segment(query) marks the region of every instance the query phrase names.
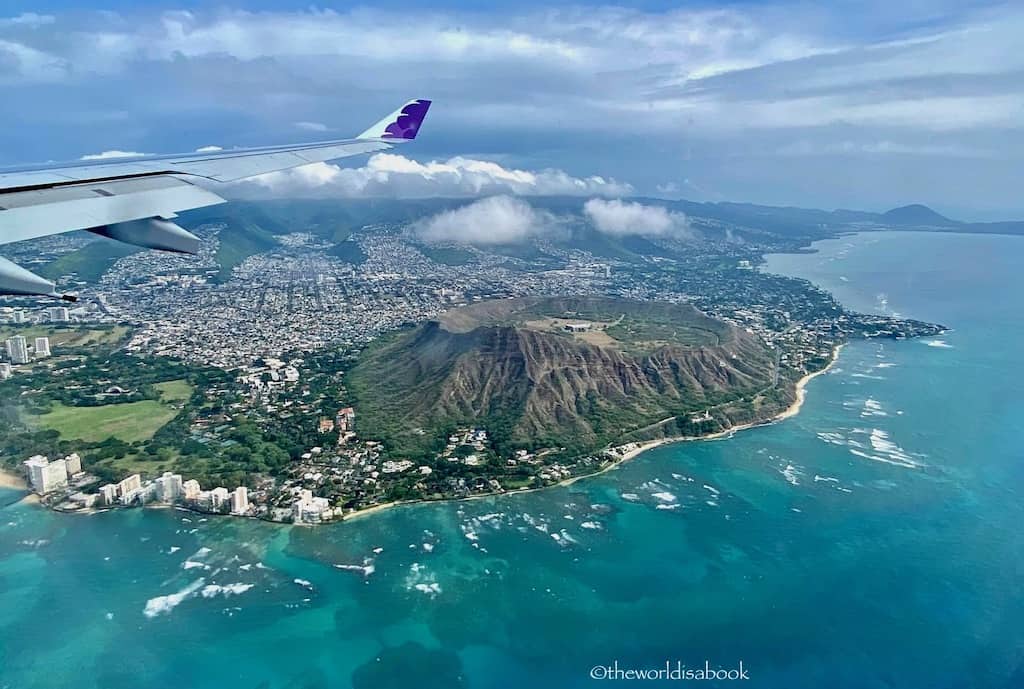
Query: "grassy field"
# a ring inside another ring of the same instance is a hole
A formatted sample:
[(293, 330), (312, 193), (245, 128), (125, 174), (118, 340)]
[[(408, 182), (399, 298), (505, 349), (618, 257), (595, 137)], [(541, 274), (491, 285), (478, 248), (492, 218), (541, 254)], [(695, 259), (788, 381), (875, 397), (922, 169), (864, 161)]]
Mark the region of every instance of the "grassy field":
[(63, 439), (76, 439), (88, 442), (98, 442), (114, 437), (128, 443), (147, 440), (178, 413), (177, 404), (187, 399), (191, 395), (192, 387), (184, 380), (174, 380), (155, 385), (162, 393), (162, 401), (147, 400), (120, 404), (113, 404), (91, 407), (70, 407), (59, 403), (55, 404), (50, 412), (35, 418), (41, 427), (58, 431)]
[(154, 387), (161, 392), (161, 402), (167, 404), (187, 401), (191, 396), (193, 389), (191, 385), (185, 380), (174, 380), (156, 384)]
[(22, 335), (31, 341), (37, 337), (46, 337), (50, 339), (51, 349), (63, 346), (72, 347), (114, 344), (124, 337), (128, 333), (128, 328), (123, 326), (117, 326), (110, 328), (63, 328), (43, 326), (15, 327), (0, 327), (0, 339), (5, 339), (17, 335)]

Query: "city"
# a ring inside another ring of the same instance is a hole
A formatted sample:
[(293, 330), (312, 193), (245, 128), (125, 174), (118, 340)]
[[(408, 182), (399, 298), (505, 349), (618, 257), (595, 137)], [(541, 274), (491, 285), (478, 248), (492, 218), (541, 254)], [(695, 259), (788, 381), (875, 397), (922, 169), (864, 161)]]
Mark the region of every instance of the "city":
[[(533, 296), (591, 294), (646, 302), (687, 303), (752, 335), (777, 353), (773, 386), (824, 369), (834, 359), (836, 347), (852, 337), (910, 337), (942, 331), (931, 324), (846, 312), (826, 293), (806, 283), (771, 275), (757, 269), (766, 251), (796, 249), (801, 243), (765, 233), (741, 242), (744, 227), (691, 218), (705, 234), (702, 240), (662, 238), (646, 248), (658, 255), (614, 257), (590, 251), (585, 243), (540, 241), (532, 253), (477, 246), (423, 244), (413, 224), (367, 223), (338, 245), (315, 228), (277, 235), (271, 247), (239, 258), (226, 280), (220, 277), (230, 219), (197, 228), (205, 240), (196, 258), (147, 251), (113, 259), (95, 284), (72, 272), (58, 278), (66, 286), (81, 289), (81, 305), (73, 308), (24, 304), (0, 309), (7, 324), (2, 379), (22, 388), (27, 400), (40, 397), (40, 414), (58, 400), (63, 414), (75, 411), (69, 404), (88, 404), (83, 413), (125, 410), (138, 403), (169, 420), (132, 438), (65, 438), (68, 428), (49, 424), (61, 434), (52, 451), (84, 457), (92, 473), (65, 470), (67, 481), (30, 481), (48, 504), (67, 511), (153, 503), (295, 523), (320, 523), (396, 502), (458, 498), (543, 487), (602, 470), (616, 463), (644, 438), (637, 436), (591, 452), (573, 453), (556, 446), (495, 451), (484, 428), (450, 428), (446, 446), (425, 456), (400, 456), (378, 438), (360, 436), (345, 377), (363, 349), (382, 336), (432, 319), (449, 309), (490, 300)], [(710, 408), (695, 409), (687, 418), (686, 436), (722, 431), (736, 424), (736, 409), (714, 418)], [(166, 363), (168, 374), (143, 385), (131, 381), (131, 359)], [(84, 248), (75, 239), (57, 238), (42, 253), (65, 263)], [(30, 444), (29, 471), (43, 471), (40, 449)], [(90, 377), (95, 372), (110, 372), (110, 355), (125, 374)]]

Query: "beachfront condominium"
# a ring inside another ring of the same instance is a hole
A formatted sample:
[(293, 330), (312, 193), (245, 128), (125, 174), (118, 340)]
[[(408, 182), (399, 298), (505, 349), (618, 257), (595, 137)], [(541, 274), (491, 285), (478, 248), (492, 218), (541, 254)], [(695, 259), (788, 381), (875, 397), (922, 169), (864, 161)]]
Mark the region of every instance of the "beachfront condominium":
[(230, 494), (228, 490), (224, 487), (217, 487), (212, 490), (210, 494), (212, 508), (219, 511), (228, 503)]
[(142, 491), (141, 476), (138, 474), (134, 474), (117, 483), (117, 492), (123, 505), (129, 505), (138, 498), (142, 497)]
[(240, 515), (245, 514), (249, 511), (249, 503), (247, 489), (245, 486), (238, 486), (235, 490), (232, 497), (232, 513)]
[(65, 461), (67, 476), (72, 477), (83, 472), (81, 456), (76, 453), (72, 453), (64, 458), (64, 463)]
[(195, 501), (199, 499), (201, 491), (201, 486), (196, 480), (191, 479), (184, 482), (182, 488), (183, 492), (183, 496), (186, 501)]
[(19, 335), (7, 339), (5, 344), (7, 355), (13, 364), (25, 364), (29, 362), (27, 342), (25, 337)]
[(173, 503), (182, 497), (184, 493), (182, 475), (170, 472), (165, 472), (162, 476), (155, 479), (157, 497), (160, 501), (168, 503)]
[(31, 487), (37, 494), (45, 494), (67, 486), (68, 482), (67, 466), (65, 460), (49, 461), (46, 456), (36, 455), (23, 463), (28, 470)]

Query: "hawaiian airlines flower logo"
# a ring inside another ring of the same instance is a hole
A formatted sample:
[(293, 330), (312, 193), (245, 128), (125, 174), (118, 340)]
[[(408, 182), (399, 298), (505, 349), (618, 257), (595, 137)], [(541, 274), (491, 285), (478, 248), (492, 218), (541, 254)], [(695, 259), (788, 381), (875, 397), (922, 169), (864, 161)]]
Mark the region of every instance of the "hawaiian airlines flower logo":
[(396, 120), (387, 126), (382, 137), (389, 138), (414, 139), (422, 123), (431, 104), (430, 100), (416, 100), (403, 107)]

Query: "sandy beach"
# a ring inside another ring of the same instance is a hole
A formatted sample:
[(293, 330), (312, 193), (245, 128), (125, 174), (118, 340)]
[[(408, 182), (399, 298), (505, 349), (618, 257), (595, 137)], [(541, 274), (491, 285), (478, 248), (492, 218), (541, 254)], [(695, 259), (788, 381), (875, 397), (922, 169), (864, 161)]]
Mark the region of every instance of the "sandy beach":
[(27, 490), (28, 486), (25, 480), (21, 477), (8, 471), (0, 470), (0, 488), (3, 488), (17, 490)]

